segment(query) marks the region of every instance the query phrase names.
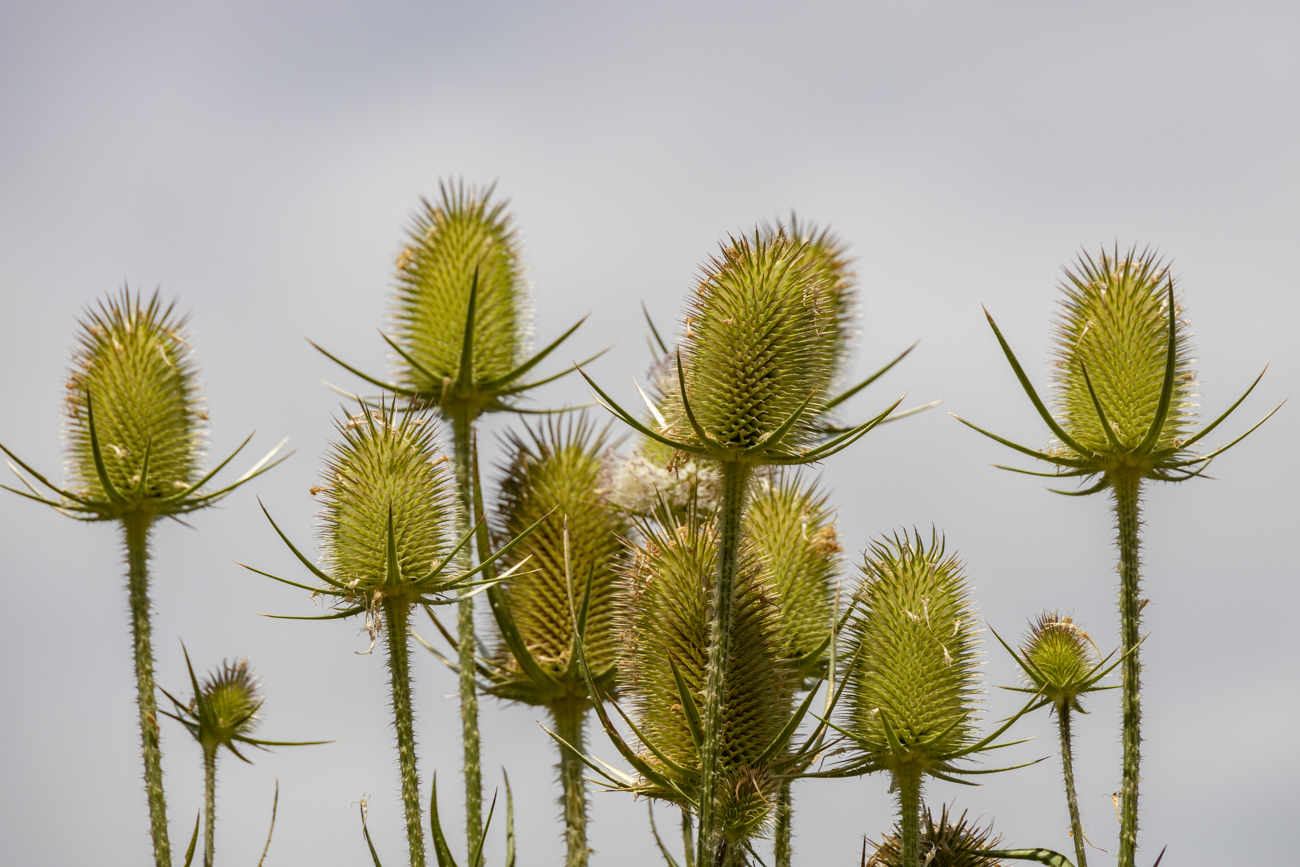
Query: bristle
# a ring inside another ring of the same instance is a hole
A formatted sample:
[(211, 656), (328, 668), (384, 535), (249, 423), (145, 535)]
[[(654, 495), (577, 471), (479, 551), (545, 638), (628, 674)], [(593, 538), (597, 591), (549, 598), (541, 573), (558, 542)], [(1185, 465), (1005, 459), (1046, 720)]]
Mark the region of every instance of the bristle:
[[(935, 821), (930, 810), (926, 809), (920, 825), (920, 849), (927, 867), (1001, 867), (1005, 862), (1000, 859), (992, 858), (980, 853), (1000, 849), (1002, 837), (994, 835), (991, 826), (982, 826), (976, 822), (968, 821), (965, 810), (954, 822), (949, 816), (948, 806), (944, 804), (939, 821)], [(894, 831), (884, 837), (865, 867), (903, 867), (901, 844), (901, 830), (896, 826)]]

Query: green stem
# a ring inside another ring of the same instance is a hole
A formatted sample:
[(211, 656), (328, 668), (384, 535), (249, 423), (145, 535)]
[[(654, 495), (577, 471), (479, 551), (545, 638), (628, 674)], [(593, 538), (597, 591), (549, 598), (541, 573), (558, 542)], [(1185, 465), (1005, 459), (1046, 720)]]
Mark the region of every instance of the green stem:
[(155, 867), (171, 867), (163, 779), (151, 640), (151, 617), (148, 590), (148, 541), (152, 517), (136, 513), (123, 516), (123, 523), (128, 563), (128, 578), (138, 702), (145, 775), (145, 787), (149, 808)]
[(791, 788), (792, 782), (788, 780), (783, 780), (780, 785), (778, 792), (775, 813), (774, 846), (774, 859), (776, 867), (790, 867), (792, 852), (791, 839), (792, 805)]
[(425, 854), (413, 719), (409, 662), (409, 605), (399, 600), (386, 597), (383, 601), (395, 728), (411, 867), (425, 867)]
[[(587, 841), (587, 808), (583, 764), (570, 750), (561, 747), (559, 771), (563, 789), (562, 801), (567, 853), (565, 867), (586, 867), (590, 853)], [(586, 699), (566, 699), (549, 706), (555, 723), (557, 736), (580, 751), (584, 749), (584, 727), (587, 704)]]
[(900, 810), (902, 864), (914, 867), (920, 863), (919, 831), (921, 774), (919, 769), (911, 765), (905, 765), (894, 773), (894, 781), (898, 791)]
[(217, 746), (204, 746), (205, 797), (204, 856), (204, 867), (213, 867), (215, 847), (214, 837), (215, 821), (216, 758)]
[(1141, 477), (1133, 474), (1114, 474), (1112, 481), (1120, 558), (1119, 569), (1121, 584), (1119, 604), (1121, 616), (1121, 652), (1125, 654), (1122, 666), (1122, 725), (1123, 758), (1120, 811), (1119, 867), (1133, 867), (1137, 848), (1141, 710), (1140, 705), (1140, 666), (1138, 646), (1140, 639), (1140, 495)]
[(685, 867), (695, 867), (695, 859), (696, 839), (693, 825), (692, 814), (684, 806), (681, 810), (682, 818), (682, 832), (684, 844)]
[(725, 852), (724, 840), (716, 819), (716, 805), (722, 768), (722, 745), (727, 676), (731, 661), (731, 626), (737, 562), (746, 489), (752, 467), (743, 461), (729, 461), (722, 464), (722, 493), (719, 514), (718, 567), (713, 593), (704, 703), (703, 742), (701, 753), (700, 819), (697, 864), (702, 867), (721, 863)]
[[(457, 626), (459, 681), (461, 709), (467, 836), (467, 852), (471, 853), (477, 849), (482, 832), (482, 792), (477, 692), (474, 679), (476, 642), (473, 598), (462, 598), (458, 603)], [(456, 501), (456, 536), (458, 540), (469, 534), (473, 527), (471, 516), (474, 484), (472, 470), (472, 414), (468, 407), (446, 406), (445, 410), (451, 418), (453, 433), (453, 457), (457, 484)], [(466, 572), (472, 568), (472, 552), (467, 544), (458, 555), (457, 568)]]
[(1067, 801), (1070, 814), (1072, 834), (1076, 852), (1076, 867), (1087, 867), (1084, 840), (1074, 781), (1071, 736), (1070, 706), (1067, 704), (1057, 709), (1061, 746), (1061, 754)]

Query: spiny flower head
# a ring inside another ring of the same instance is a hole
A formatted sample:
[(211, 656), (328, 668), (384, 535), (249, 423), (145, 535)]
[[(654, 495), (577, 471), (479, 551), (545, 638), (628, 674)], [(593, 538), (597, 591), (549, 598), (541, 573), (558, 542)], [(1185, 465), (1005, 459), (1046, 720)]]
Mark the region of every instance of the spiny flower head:
[(1083, 711), (1078, 702), (1079, 695), (1093, 690), (1101, 660), (1088, 634), (1069, 617), (1063, 617), (1053, 611), (1040, 614), (1027, 633), (1021, 646), (1021, 657), (1029, 664), (1023, 671), (1026, 683), (1041, 691), (1059, 712), (1067, 705), (1077, 711)]
[(482, 383), (500, 379), (515, 370), (523, 359), (528, 335), (527, 293), (519, 256), (519, 241), (504, 202), (492, 202), (493, 190), (444, 184), (437, 204), (423, 202), (423, 210), (413, 217), (408, 241), (397, 261), (396, 342), (405, 355), (399, 354), (398, 383), (438, 404), (442, 393), (460, 377), (472, 289), (474, 302), (470, 383)]
[[(350, 602), (371, 607), (383, 597), (398, 597), (414, 604), (421, 592), (420, 585), (432, 575), (448, 551), (446, 524), (450, 516), (449, 487), (445, 458), (436, 445), (436, 424), (425, 414), (369, 409), (336, 425), (340, 436), (327, 457), (318, 494), (322, 503), (321, 567), (336, 586), (346, 588)], [(390, 566), (390, 548), (395, 552), (396, 573)]]
[[(998, 867), (1006, 862), (989, 857), (983, 853), (1000, 848), (1001, 836), (994, 836), (991, 826), (982, 827), (976, 822), (968, 821), (966, 810), (954, 821), (950, 819), (948, 807), (945, 803), (937, 823), (927, 807), (923, 813), (920, 830), (920, 851), (926, 867)], [(901, 843), (901, 828), (896, 827), (894, 832), (885, 836), (870, 859), (864, 859), (862, 867), (904, 867)]]
[(848, 715), (844, 727), (858, 748), (864, 770), (897, 770), (907, 765), (939, 778), (961, 772), (950, 764), (976, 743), (974, 721), (979, 692), (976, 614), (963, 566), (954, 556), (946, 557), (943, 541), (933, 536), (928, 544), (918, 534), (891, 537), (874, 543), (862, 568), (864, 576), (857, 613), (850, 620), (846, 650)]
[(745, 538), (761, 565), (761, 578), (775, 604), (779, 620), (778, 631), (784, 652), (800, 679), (819, 678), (826, 666), (826, 651), (834, 623), (834, 583), (838, 575), (840, 547), (832, 515), (824, 495), (814, 487), (782, 472), (758, 477), (745, 518)]
[[(583, 650), (593, 672), (612, 671), (616, 660), (615, 600), (621, 581), (617, 568), (623, 554), (622, 538), (628, 530), (625, 514), (609, 505), (603, 485), (608, 457), (603, 434), (595, 432), (585, 417), (570, 424), (550, 424), (523, 437), (509, 434), (507, 463), (498, 502), (496, 528), (501, 538), (514, 538), (542, 522), (503, 559), (503, 565), (524, 567), (503, 583), (501, 592), (515, 632), (500, 636), (494, 659), (498, 673), (498, 691), (505, 698), (543, 704), (576, 694), (586, 697), (586, 687), (574, 660), (573, 596), (581, 597), (589, 580), (591, 589)], [(550, 678), (537, 684), (516, 658), (525, 652)], [(566, 528), (574, 585), (570, 587), (566, 570), (565, 539)]]
[(230, 746), (236, 737), (251, 735), (260, 723), (258, 712), (263, 702), (259, 680), (251, 670), (246, 659), (241, 659), (232, 664), (224, 661), (219, 669), (206, 677), (201, 684), (201, 701), (194, 702), (194, 706), (204, 708), (199, 715), (200, 730), (198, 738), (205, 747)]
[[(81, 497), (105, 505), (104, 518), (127, 512), (168, 513), (186, 510), (177, 503), (162, 503), (189, 489), (198, 478), (207, 414), (200, 402), (194, 358), (182, 331), (186, 321), (174, 313), (174, 303), (164, 306), (157, 293), (146, 302), (125, 288), (119, 296), (102, 301), (83, 318), (65, 398), (68, 486)], [(110, 483), (107, 491), (101, 477), (101, 466)]]
[[(698, 797), (700, 770), (698, 715), (706, 682), (711, 590), (717, 571), (717, 531), (715, 523), (690, 514), (683, 519), (664, 509), (657, 524), (640, 527), (643, 538), (628, 566), (628, 590), (622, 604), (624, 650), (621, 665), (625, 692), (630, 696), (639, 729), (653, 748), (643, 756), (646, 763), (691, 797)], [(731, 840), (745, 837), (766, 817), (786, 753), (764, 756), (791, 716), (794, 681), (781, 646), (774, 603), (760, 577), (760, 566), (751, 553), (742, 552), (738, 566), (731, 636), (732, 664), (728, 670), (721, 740), (720, 821)], [(646, 781), (640, 791), (654, 797), (681, 802), (678, 792)], [(676, 680), (679, 676), (688, 693), (683, 695)]]

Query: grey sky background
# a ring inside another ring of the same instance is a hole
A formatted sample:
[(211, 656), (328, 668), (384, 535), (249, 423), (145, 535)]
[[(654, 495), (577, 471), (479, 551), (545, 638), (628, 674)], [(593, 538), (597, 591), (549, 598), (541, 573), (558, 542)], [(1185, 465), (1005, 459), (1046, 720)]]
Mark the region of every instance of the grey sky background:
[[(937, 525), (968, 561), (983, 614), (1006, 636), (1045, 606), (1071, 612), (1106, 650), (1117, 644), (1112, 535), (1105, 498), (1062, 499), (1034, 480), (989, 468), (1014, 456), (950, 419), (948, 409), (1032, 445), (1047, 437), (981, 316), (985, 304), (1042, 386), (1060, 267), (1085, 247), (1153, 245), (1173, 260), (1197, 346), (1206, 413), (1224, 409), (1268, 363), (1271, 371), (1225, 433), (1240, 431), (1299, 387), (1294, 255), (1300, 222), (1300, 12), (1290, 3), (597, 4), (224, 3), (207, 5), (0, 2), (0, 441), (56, 477), (61, 460), (60, 401), (77, 315), (126, 281), (189, 309), (212, 416), (212, 456), (223, 457), (253, 428), (258, 455), (286, 435), (300, 451), (288, 463), (215, 509), (155, 533), (158, 681), (186, 691), (181, 638), (200, 669), (246, 654), (266, 683), (265, 738), (339, 740), (330, 746), (280, 750), (221, 765), (217, 856), (226, 864), (257, 863), (277, 777), (282, 801), (268, 864), (367, 864), (355, 803), (364, 796), (385, 864), (405, 857), (383, 665), (353, 624), (272, 622), (254, 613), (312, 614), (306, 595), (240, 570), (234, 558), (291, 577), (300, 573), (255, 506), (259, 495), (297, 541), (313, 545), (313, 485), (338, 399), (320, 383), (357, 384), (303, 341), (308, 336), (367, 370), (380, 371), (392, 264), (409, 212), (445, 178), (498, 183), (523, 232), (542, 342), (591, 311), (559, 362), (617, 343), (591, 372), (627, 400), (647, 361), (639, 303), (670, 326), (699, 264), (725, 235), (790, 212), (831, 226), (851, 242), (863, 286), (857, 371), (864, 375), (919, 337), (919, 350), (851, 407), (862, 418), (905, 391), (913, 403), (943, 398), (943, 408), (878, 431), (824, 466), (849, 561), (893, 527)], [(1300, 601), (1294, 562), (1296, 409), (1289, 406), (1201, 481), (1150, 490), (1146, 516), (1146, 729), (1141, 863), (1169, 844), (1169, 864), (1288, 863), (1300, 775), (1293, 620)], [(0, 582), (10, 613), (0, 636), (0, 860), (7, 864), (144, 864), (148, 857), (121, 552), (113, 527), (83, 526), (8, 494), (0, 498)], [(992, 817), (1009, 844), (1070, 850), (1051, 720), (1044, 712), (1015, 729), (1040, 738), (998, 758), (1049, 760), (970, 789), (931, 784), (927, 799)], [(553, 750), (530, 708), (485, 702), (482, 715), (488, 787), (506, 766), (514, 784), (521, 865), (560, 862)], [(796, 863), (847, 865), (894, 820), (883, 777), (796, 786)], [(1077, 727), (1080, 798), (1090, 839), (1114, 855), (1119, 761), (1117, 699), (1098, 695)], [(438, 770), (446, 825), (461, 827), (457, 708), (452, 675), (421, 651), (415, 670), (422, 777)], [(658, 865), (641, 804), (618, 794), (593, 794), (595, 864)], [(201, 801), (200, 754), (178, 725), (163, 726), (173, 845), (182, 849)], [(994, 644), (985, 670), (991, 684), (1015, 683), (1012, 662)], [(587, 399), (577, 381), (542, 390), (545, 405)], [(1010, 713), (1015, 698), (991, 688), (988, 717)], [(593, 751), (612, 761), (615, 751), (589, 731)], [(488, 857), (501, 863), (501, 826), (495, 828)]]

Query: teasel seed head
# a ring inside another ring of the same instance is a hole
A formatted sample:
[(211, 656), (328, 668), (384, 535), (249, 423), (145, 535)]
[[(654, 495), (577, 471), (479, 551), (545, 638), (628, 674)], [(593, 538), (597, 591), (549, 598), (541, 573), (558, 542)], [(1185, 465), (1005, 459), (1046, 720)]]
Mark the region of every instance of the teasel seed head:
[[(609, 456), (604, 435), (584, 416), (569, 422), (551, 422), (522, 436), (507, 436), (508, 456), (498, 502), (495, 528), (500, 539), (512, 539), (542, 522), (502, 560), (504, 566), (521, 568), (491, 595), (494, 612), (509, 619), (499, 631), (494, 657), (496, 693), (504, 698), (542, 705), (588, 695), (574, 652), (573, 598), (581, 598), (588, 581), (591, 587), (584, 642), (585, 658), (601, 687), (612, 686), (618, 640), (614, 622), (616, 598), (621, 587), (620, 565), (628, 523), (625, 513), (609, 504), (604, 486)], [(519, 657), (526, 654), (546, 675), (539, 684), (530, 673), (532, 665), (522, 666)], [(574, 586), (570, 587), (566, 572), (565, 539), (566, 528)]]
[(905, 533), (874, 543), (865, 561), (857, 611), (850, 620), (845, 651), (847, 716), (843, 726), (856, 746), (863, 771), (905, 769), (942, 778), (962, 772), (952, 764), (978, 742), (974, 724), (980, 686), (976, 674), (979, 656), (977, 618), (963, 566), (954, 556), (945, 557), (944, 541), (933, 535), (927, 544), (917, 531), (910, 537)]
[[(447, 523), (450, 519), (450, 486), (445, 459), (436, 443), (436, 424), (430, 416), (412, 411), (366, 410), (336, 425), (339, 435), (326, 459), (318, 499), (322, 503), (321, 568), (336, 586), (346, 588), (345, 602), (373, 609), (381, 599), (397, 597), (413, 605), (423, 600), (421, 583), (432, 575), (448, 551)], [(397, 570), (390, 564), (390, 529)]]
[[(950, 818), (948, 807), (945, 803), (937, 823), (928, 807), (924, 810), (920, 825), (920, 851), (927, 867), (1000, 867), (1004, 861), (982, 854), (1000, 848), (1002, 837), (993, 835), (992, 826), (983, 826), (968, 820), (966, 810), (955, 821)], [(870, 859), (864, 859), (862, 867), (904, 867), (901, 846), (901, 829), (896, 828), (894, 832), (885, 836)]]
[(1078, 712), (1084, 712), (1078, 700), (1081, 695), (1095, 690), (1102, 659), (1087, 632), (1069, 617), (1062, 617), (1055, 611), (1041, 613), (1032, 624), (1021, 645), (1022, 673), (1027, 685), (1041, 692), (1060, 713), (1066, 707)]
[[(706, 680), (711, 588), (717, 571), (717, 530), (715, 524), (690, 513), (683, 519), (664, 509), (655, 523), (640, 526), (642, 540), (628, 565), (628, 589), (621, 605), (624, 644), (621, 665), (624, 693), (629, 697), (639, 729), (654, 749), (642, 755), (648, 764), (690, 797), (698, 797), (700, 774), (698, 715)], [(762, 568), (751, 552), (742, 552), (738, 568), (731, 640), (732, 663), (728, 671), (721, 750), (723, 768), (718, 813), (726, 837), (734, 842), (752, 834), (767, 816), (788, 753), (763, 756), (791, 716), (795, 679), (788, 667), (781, 641), (776, 606), (760, 576)], [(640, 791), (649, 796), (681, 803), (679, 792), (645, 781)], [(688, 692), (684, 696), (678, 685), (678, 676)]]
[(785, 655), (798, 678), (806, 682), (819, 678), (826, 668), (828, 645), (834, 625), (834, 597), (841, 549), (834, 526), (834, 519), (824, 494), (792, 474), (781, 471), (757, 477), (745, 517), (745, 537), (761, 566), (761, 578), (776, 606), (779, 621), (778, 632)]
[(205, 746), (214, 748), (220, 745), (230, 746), (236, 736), (247, 736), (253, 733), (261, 722), (258, 712), (263, 702), (261, 687), (258, 679), (250, 668), (245, 658), (232, 663), (223, 661), (222, 666), (202, 681), (201, 690), (207, 713), (200, 721), (202, 727), (199, 739)]
[[(189, 488), (199, 477), (199, 463), (205, 441), (207, 413), (200, 402), (195, 361), (182, 331), (186, 322), (155, 293), (148, 301), (128, 289), (88, 310), (82, 322), (65, 399), (68, 487), (84, 498), (109, 506), (104, 517), (130, 512), (171, 512), (162, 502)], [(111, 486), (107, 491), (101, 479), (100, 465)], [(96, 441), (91, 435), (92, 414)]]
[[(492, 202), (493, 186), (481, 190), (461, 184), (441, 184), (438, 203), (423, 202), (423, 209), (412, 218), (408, 241), (397, 261), (397, 293), (395, 301), (396, 343), (406, 355), (398, 355), (397, 383), (420, 395), (439, 396), (460, 377), (472, 289), (474, 297), (470, 382), (479, 383), (500, 379), (515, 370), (523, 360), (529, 335), (527, 293), (519, 252), (519, 240), (504, 202)], [(486, 393), (479, 398), (491, 402), (495, 396)]]

